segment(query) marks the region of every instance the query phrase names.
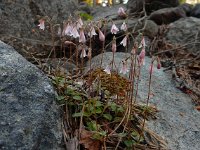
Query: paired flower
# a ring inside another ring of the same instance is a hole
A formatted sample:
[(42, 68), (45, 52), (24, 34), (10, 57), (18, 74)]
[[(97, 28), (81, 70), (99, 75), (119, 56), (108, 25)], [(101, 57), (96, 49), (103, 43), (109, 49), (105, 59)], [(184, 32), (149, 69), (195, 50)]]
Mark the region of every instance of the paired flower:
[(126, 17), (126, 12), (125, 14), (124, 8), (120, 7), (118, 10), (118, 16), (122, 17)]
[(115, 24), (113, 23), (112, 27), (111, 28), (111, 32), (112, 34), (116, 34), (119, 30)]
[(126, 47), (127, 43), (127, 34), (120, 43), (122, 45), (125, 47)]
[(38, 25), (40, 29), (44, 30), (45, 28), (45, 20), (44, 19), (40, 19), (39, 21), (39, 25)]
[(80, 31), (79, 42), (81, 43), (85, 43), (86, 42), (85, 33), (84, 35), (84, 31), (81, 27)]
[(104, 40), (105, 42), (105, 37), (101, 30), (99, 29), (98, 28), (99, 36), (99, 40), (103, 42)]
[(112, 43), (112, 51), (113, 53), (116, 52), (117, 47), (116, 44), (116, 39), (114, 35)]
[(91, 38), (96, 35), (97, 35), (93, 26), (89, 32), (88, 31), (88, 36)]
[(125, 22), (124, 21), (120, 28), (121, 30), (126, 31), (127, 31), (127, 26)]
[(127, 66), (127, 61), (122, 61), (122, 67), (120, 71), (120, 73), (125, 74), (129, 72), (129, 70)]

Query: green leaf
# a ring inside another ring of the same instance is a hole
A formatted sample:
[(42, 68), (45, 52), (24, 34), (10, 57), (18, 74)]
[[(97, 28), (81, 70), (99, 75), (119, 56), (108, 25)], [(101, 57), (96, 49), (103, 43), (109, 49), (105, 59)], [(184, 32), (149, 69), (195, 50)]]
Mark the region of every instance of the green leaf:
[(103, 117), (110, 121), (112, 120), (112, 116), (109, 114), (103, 114)]
[(88, 127), (90, 131), (97, 131), (99, 127), (99, 125), (94, 121), (90, 121), (92, 122), (87, 122), (87, 127)]
[(102, 109), (99, 107), (97, 107), (95, 111), (96, 114), (98, 114), (102, 113)]
[(125, 140), (124, 143), (127, 147), (132, 147), (135, 142), (132, 140)]
[(77, 95), (73, 96), (74, 101), (75, 100), (80, 100), (78, 101), (82, 100), (82, 97), (78, 95)]
[(117, 107), (116, 103), (111, 103), (111, 109), (112, 111), (116, 111)]
[(59, 95), (55, 97), (57, 98), (56, 99), (59, 101), (66, 99), (65, 98), (65, 96)]
[(75, 113), (71, 116), (74, 117), (80, 117), (84, 114), (81, 112), (77, 112), (79, 113)]

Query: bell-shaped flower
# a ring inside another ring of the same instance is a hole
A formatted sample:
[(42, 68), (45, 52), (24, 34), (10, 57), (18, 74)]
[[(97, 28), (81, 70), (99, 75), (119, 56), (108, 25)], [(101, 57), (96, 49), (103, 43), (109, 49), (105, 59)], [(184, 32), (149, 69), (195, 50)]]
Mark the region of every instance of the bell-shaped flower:
[(107, 67), (103, 70), (108, 74), (111, 74), (111, 66), (110, 65), (106, 66)]
[(115, 53), (117, 48), (116, 44), (116, 40), (115, 35), (112, 42), (112, 52)]
[(157, 59), (157, 69), (161, 69), (161, 64), (159, 56)]
[(82, 48), (81, 51), (80, 58), (83, 58), (87, 56), (85, 48)]
[(127, 34), (120, 43), (122, 45), (125, 47), (126, 47), (127, 43)]
[(127, 26), (125, 22), (124, 21), (120, 28), (121, 30), (126, 31), (127, 31)]
[(93, 26), (88, 33), (88, 36), (91, 38), (96, 35), (97, 35)]
[(99, 34), (99, 40), (103, 42), (104, 40), (105, 42), (105, 36), (100, 29), (98, 30)]
[(122, 67), (120, 71), (120, 73), (125, 74), (129, 72), (129, 70), (127, 66), (127, 61), (122, 61)]
[(57, 35), (59, 36), (62, 36), (62, 31), (60, 26), (58, 29)]
[(79, 37), (80, 36), (77, 30), (77, 28), (78, 27), (74, 26), (71, 32), (71, 36), (75, 38)]
[(80, 31), (79, 42), (81, 43), (85, 43), (86, 42), (85, 33), (84, 35), (84, 31), (81, 27)]
[(77, 29), (78, 29), (82, 28), (83, 24), (83, 22), (80, 16), (77, 22)]
[(113, 34), (117, 34), (117, 33), (119, 30), (115, 24), (113, 23), (112, 27), (111, 28), (111, 33)]
[(126, 14), (124, 8), (120, 7), (118, 10), (118, 15), (121, 17), (126, 17)]
[(139, 63), (140, 65), (144, 65), (145, 63), (145, 48), (143, 46), (143, 48), (139, 55)]
[(72, 23), (69, 23), (64, 27), (63, 32), (63, 36), (66, 35), (71, 36), (71, 34), (73, 27), (71, 24)]
[(145, 38), (143, 36), (141, 43), (140, 42), (139, 48), (143, 48), (141, 47), (145, 48), (146, 46)]
[(45, 20), (44, 19), (40, 19), (39, 21), (39, 25), (38, 25), (40, 29), (44, 30), (45, 28)]

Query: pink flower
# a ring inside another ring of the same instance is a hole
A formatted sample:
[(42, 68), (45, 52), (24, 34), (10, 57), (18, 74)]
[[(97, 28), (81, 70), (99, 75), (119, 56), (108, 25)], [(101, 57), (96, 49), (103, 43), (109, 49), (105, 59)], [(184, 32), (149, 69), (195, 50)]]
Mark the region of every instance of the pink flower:
[(139, 55), (139, 63), (140, 65), (144, 65), (145, 63), (145, 48), (143, 46), (143, 48)]
[(143, 48), (139, 55), (139, 59), (141, 59), (141, 60), (145, 58), (145, 49)]
[(141, 47), (145, 48), (146, 46), (145, 38), (143, 36), (141, 43), (140, 42), (139, 48), (143, 48)]
[(77, 28), (78, 27), (74, 26), (71, 32), (71, 37), (72, 35), (75, 39), (76, 38), (80, 36), (77, 30)]
[(118, 10), (118, 15), (121, 17), (126, 17), (126, 14), (123, 8), (121, 6)]
[(112, 27), (111, 28), (111, 32), (112, 34), (116, 34), (119, 30), (115, 24), (113, 23)]
[(157, 59), (157, 69), (161, 69), (161, 64), (159, 56)]
[(136, 53), (136, 49), (137, 48), (133, 47), (131, 53), (131, 54), (135, 55)]
[(81, 58), (83, 58), (87, 56), (85, 49), (86, 48), (82, 48), (81, 51), (80, 59)]
[(40, 29), (44, 30), (45, 28), (45, 23), (44, 19), (40, 19), (39, 21), (39, 25), (38, 25)]
[(120, 28), (121, 30), (126, 31), (127, 31), (127, 26), (125, 22), (124, 21)]
[(81, 18), (79, 18), (77, 22), (77, 29), (82, 28), (83, 24), (83, 22)]
[(88, 36), (91, 38), (96, 35), (97, 35), (93, 26), (89, 32), (88, 31)]
[(104, 70), (107, 74), (111, 74), (111, 68), (109, 64)]
[(99, 40), (103, 42), (104, 40), (105, 42), (105, 37), (101, 30), (100, 29), (98, 30), (99, 34)]
[(120, 44), (124, 46), (125, 48), (127, 44), (127, 34), (123, 39)]
[(58, 30), (57, 35), (60, 36), (61, 36), (62, 30), (61, 32), (61, 27), (59, 27)]
[(85, 43), (86, 42), (85, 33), (84, 35), (84, 31), (81, 27), (80, 31), (80, 35), (79, 40), (80, 43)]
[(113, 53), (116, 52), (117, 47), (116, 44), (116, 40), (114, 36), (112, 43), (112, 51)]
[(71, 33), (73, 28), (71, 24), (69, 22), (64, 28), (63, 32), (63, 36), (66, 35), (71, 36)]
[(123, 65), (122, 63), (122, 69), (121, 67), (120, 73), (125, 74), (130, 71), (128, 69), (127, 66), (127, 61), (123, 62), (125, 61), (122, 61)]
[(149, 69), (149, 73), (152, 74), (153, 72), (153, 64), (152, 62)]

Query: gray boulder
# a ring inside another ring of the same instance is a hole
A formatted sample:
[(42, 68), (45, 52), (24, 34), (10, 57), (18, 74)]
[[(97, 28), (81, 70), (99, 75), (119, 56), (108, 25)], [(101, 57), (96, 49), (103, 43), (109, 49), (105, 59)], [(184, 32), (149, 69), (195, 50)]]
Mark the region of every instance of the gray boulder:
[(168, 24), (177, 20), (181, 18), (186, 17), (186, 12), (180, 7), (173, 7), (175, 8), (171, 7), (173, 8), (165, 8), (155, 11), (152, 13), (151, 14), (149, 17), (150, 20), (152, 20), (159, 25), (164, 24)]
[[(199, 25), (200, 27), (200, 19), (192, 17), (186, 17), (188, 18), (183, 18), (175, 22), (174, 22), (169, 25), (169, 30), (166, 35), (166, 40), (171, 43), (174, 44), (180, 44), (182, 45), (188, 43), (192, 43), (187, 45), (186, 44), (186, 48), (191, 52), (195, 52), (199, 51), (200, 44), (197, 42), (200, 42), (200, 36), (199, 34), (200, 30)], [(196, 42), (195, 44), (193, 43)]]
[(45, 150), (60, 150), (61, 148), (62, 133), (61, 128), (61, 121), (59, 109), (55, 102), (55, 91), (48, 78), (38, 69), (35, 66), (28, 62), (11, 47), (7, 45), (0, 41), (0, 150), (14, 150), (18, 149), (23, 150), (33, 149), (32, 150), (38, 149)]
[(129, 0), (127, 4), (127, 6), (129, 14), (142, 11), (143, 9), (143, 2), (145, 2), (145, 7), (148, 14), (149, 14), (153, 11), (154, 11), (164, 8), (175, 7), (179, 5), (179, 0)]
[(200, 18), (200, 2), (198, 5), (197, 3), (191, 11), (191, 16), (195, 17)]
[[(200, 113), (196, 110), (192, 104), (191, 98), (187, 95), (183, 93), (178, 89), (175, 86), (174, 82), (169, 75), (165, 73), (161, 68), (161, 70), (157, 70), (155, 65), (152, 77), (151, 92), (150, 104), (156, 106), (158, 110), (157, 116), (156, 120), (147, 121), (147, 127), (165, 139), (168, 143), (168, 148), (171, 150), (199, 150), (200, 144)], [(151, 63), (151, 59), (147, 57), (145, 59), (145, 65), (142, 67), (141, 76), (139, 83), (139, 90), (137, 102), (141, 103), (145, 103), (146, 99), (147, 99), (149, 78), (149, 67)], [(121, 61), (125, 59), (131, 55), (124, 53), (120, 53), (116, 52), (115, 55), (115, 63), (118, 71), (121, 67)], [(111, 62), (112, 58), (112, 52), (104, 53), (102, 66), (104, 68)], [(101, 54), (92, 59), (92, 66), (95, 68), (100, 66)], [(89, 69), (89, 63), (86, 68)], [(128, 63), (130, 68), (130, 61), (129, 63)]]

